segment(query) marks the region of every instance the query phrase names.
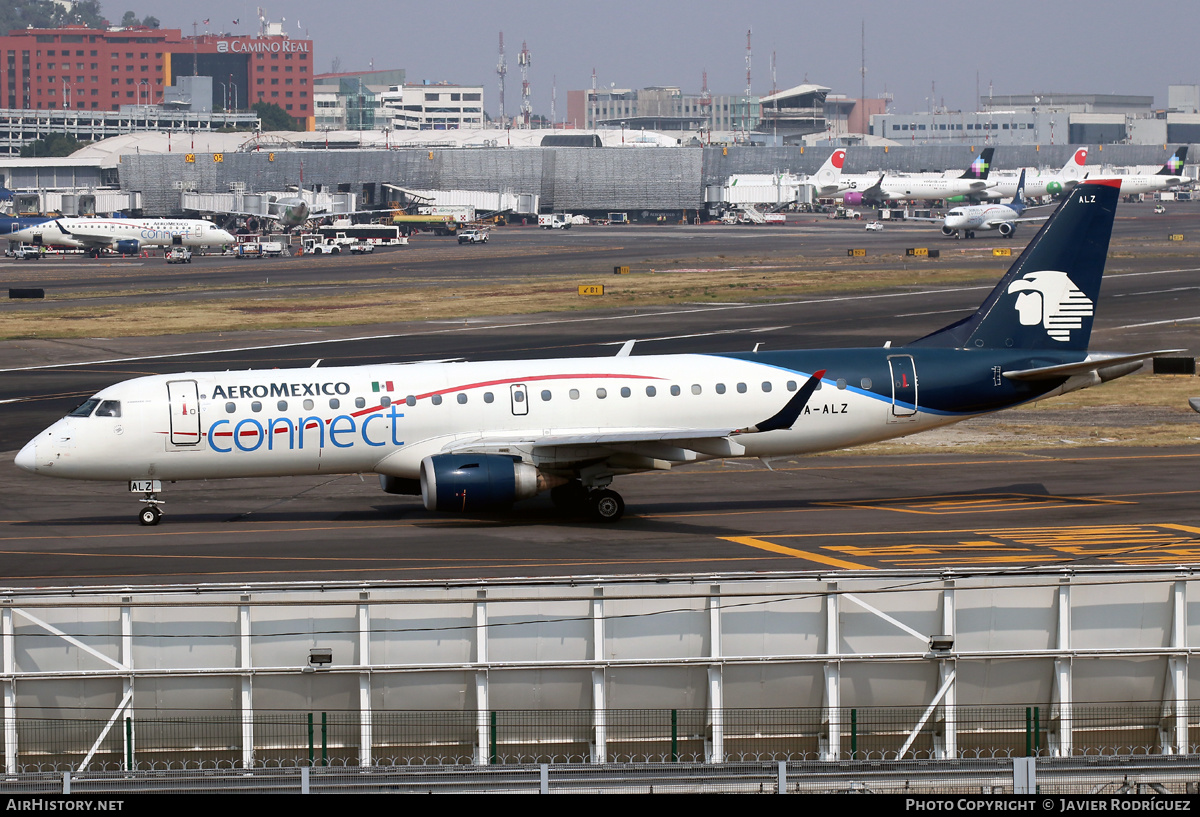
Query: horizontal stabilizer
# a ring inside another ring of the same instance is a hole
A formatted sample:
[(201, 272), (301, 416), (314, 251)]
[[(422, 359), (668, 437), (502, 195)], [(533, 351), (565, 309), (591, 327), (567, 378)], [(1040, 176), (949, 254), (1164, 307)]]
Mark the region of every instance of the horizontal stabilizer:
[(1083, 360), (1078, 362), (1021, 370), (1006, 371), (1002, 374), (1006, 379), (1021, 381), (1034, 381), (1061, 378), (1099, 370), (1113, 366), (1140, 361), (1163, 355), (1183, 352), (1180, 348), (1170, 350), (1159, 350), (1133, 354), (1109, 355), (1102, 353), (1093, 353)]

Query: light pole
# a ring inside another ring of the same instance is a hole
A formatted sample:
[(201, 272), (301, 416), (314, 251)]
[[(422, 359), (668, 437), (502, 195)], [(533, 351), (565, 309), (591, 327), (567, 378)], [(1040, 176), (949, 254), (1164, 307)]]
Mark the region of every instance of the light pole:
[(145, 109), (148, 105), (150, 101), (149, 80), (143, 79), (138, 82), (138, 99), (140, 104), (142, 96), (142, 86), (146, 86), (146, 102), (143, 106), (143, 117), (147, 116)]

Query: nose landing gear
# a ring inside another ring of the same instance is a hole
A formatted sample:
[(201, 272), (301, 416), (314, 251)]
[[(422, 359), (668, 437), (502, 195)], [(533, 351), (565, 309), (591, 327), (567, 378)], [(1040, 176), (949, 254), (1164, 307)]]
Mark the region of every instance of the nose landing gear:
[(157, 493), (161, 486), (158, 481), (141, 480), (130, 482), (131, 492), (139, 492), (143, 494), (143, 498), (139, 501), (145, 505), (138, 514), (138, 521), (143, 526), (154, 526), (160, 523), (163, 514), (162, 507), (163, 501), (159, 499)]

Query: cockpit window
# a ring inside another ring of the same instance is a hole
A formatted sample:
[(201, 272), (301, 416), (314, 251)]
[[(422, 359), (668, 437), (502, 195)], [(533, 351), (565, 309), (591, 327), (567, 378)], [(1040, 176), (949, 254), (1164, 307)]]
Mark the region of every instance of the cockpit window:
[(100, 402), (99, 400), (93, 398), (86, 401), (70, 412), (68, 416), (75, 417), (88, 417)]
[(121, 406), (120, 401), (110, 400), (106, 400), (101, 403), (94, 416), (101, 417), (115, 417), (119, 418), (121, 415)]

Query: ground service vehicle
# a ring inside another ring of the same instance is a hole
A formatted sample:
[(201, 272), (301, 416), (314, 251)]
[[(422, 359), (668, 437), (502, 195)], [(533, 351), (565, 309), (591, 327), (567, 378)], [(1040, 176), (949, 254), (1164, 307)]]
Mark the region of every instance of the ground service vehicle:
[(538, 225), (544, 229), (570, 229), (572, 225), (571, 219), (571, 215), (566, 213), (553, 213), (538, 216)]
[(488, 234), (486, 230), (473, 229), (461, 231), (458, 236), (458, 243), (462, 244), (471, 243), (469, 244), (487, 243), (488, 239)]
[(182, 246), (172, 246), (166, 253), (165, 259), (168, 264), (181, 263), (191, 263), (192, 259), (192, 253), (190, 249)]

